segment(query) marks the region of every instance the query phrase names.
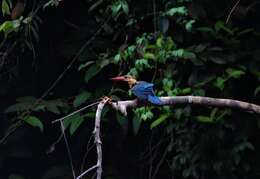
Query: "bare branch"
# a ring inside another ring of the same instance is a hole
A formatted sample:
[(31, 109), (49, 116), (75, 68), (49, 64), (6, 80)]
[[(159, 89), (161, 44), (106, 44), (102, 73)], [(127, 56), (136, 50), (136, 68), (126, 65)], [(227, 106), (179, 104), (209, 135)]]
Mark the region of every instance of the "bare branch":
[(93, 133), (94, 135), (96, 147), (97, 153), (97, 177), (95, 178), (100, 179), (101, 179), (102, 169), (102, 150), (101, 145), (102, 143), (100, 137), (100, 128), (101, 114), (104, 106), (107, 101), (103, 100), (103, 101), (99, 103), (97, 109), (96, 113), (95, 126)]
[[(209, 106), (221, 107), (234, 108), (240, 109), (249, 112), (260, 114), (260, 106), (255, 104), (245, 102), (237, 100), (207, 97), (197, 96), (173, 96), (169, 97), (160, 97), (160, 99), (163, 103), (163, 105), (167, 105), (186, 104), (195, 104)], [(146, 103), (142, 103), (137, 100), (128, 100), (126, 101), (120, 101), (111, 103), (112, 107), (119, 111), (125, 115), (127, 115), (127, 108), (133, 108), (138, 106), (142, 106), (146, 105)]]
[(97, 154), (97, 161), (96, 165), (93, 166), (85, 171), (79, 175), (76, 179), (79, 179), (92, 170), (96, 168), (97, 168), (97, 179), (101, 179), (102, 171), (102, 149), (101, 145), (102, 143), (100, 137), (100, 127), (101, 117), (102, 111), (105, 105), (110, 99), (108, 97), (104, 97), (102, 101), (100, 102), (99, 103), (97, 107), (95, 119), (95, 125), (94, 130), (93, 132), (96, 146)]

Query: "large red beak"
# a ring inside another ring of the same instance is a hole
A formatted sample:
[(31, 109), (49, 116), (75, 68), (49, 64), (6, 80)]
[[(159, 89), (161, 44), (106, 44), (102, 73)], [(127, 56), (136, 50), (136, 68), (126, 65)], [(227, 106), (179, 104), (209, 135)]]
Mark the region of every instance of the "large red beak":
[(110, 78), (110, 80), (117, 81), (125, 81), (126, 80), (124, 76), (120, 76), (116, 77)]

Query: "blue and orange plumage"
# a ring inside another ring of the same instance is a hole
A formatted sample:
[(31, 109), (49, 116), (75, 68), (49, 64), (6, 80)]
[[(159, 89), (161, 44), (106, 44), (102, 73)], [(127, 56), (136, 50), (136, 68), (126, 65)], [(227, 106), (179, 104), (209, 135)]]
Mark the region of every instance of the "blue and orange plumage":
[(129, 86), (130, 86), (131, 90), (133, 93), (139, 100), (144, 101), (148, 101), (153, 104), (160, 105), (162, 105), (163, 104), (161, 100), (155, 95), (153, 88), (154, 84), (153, 83), (149, 83), (144, 81), (137, 81), (132, 77), (128, 75), (124, 75), (126, 76), (122, 76), (111, 78), (111, 80), (118, 81), (123, 81), (128, 82)]

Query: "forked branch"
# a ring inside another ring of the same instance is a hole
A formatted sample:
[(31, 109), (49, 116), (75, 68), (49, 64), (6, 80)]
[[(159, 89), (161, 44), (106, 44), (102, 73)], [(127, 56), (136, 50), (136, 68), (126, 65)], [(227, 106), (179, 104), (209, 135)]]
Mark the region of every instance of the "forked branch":
[(77, 179), (79, 179), (94, 169), (97, 168), (96, 173), (97, 171), (97, 179), (101, 179), (102, 173), (102, 148), (101, 144), (102, 144), (100, 137), (100, 127), (101, 117), (102, 111), (105, 105), (110, 99), (106, 97), (104, 97), (101, 102), (100, 101), (97, 107), (95, 119), (95, 124), (93, 132), (96, 146), (97, 156), (97, 161), (96, 165), (93, 166), (86, 170), (77, 177)]

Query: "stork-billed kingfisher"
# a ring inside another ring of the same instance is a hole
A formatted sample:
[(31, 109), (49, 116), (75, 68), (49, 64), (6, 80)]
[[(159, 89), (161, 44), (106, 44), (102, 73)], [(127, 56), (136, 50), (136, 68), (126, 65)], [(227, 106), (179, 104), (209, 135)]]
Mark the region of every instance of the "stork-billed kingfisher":
[(123, 81), (127, 82), (133, 93), (139, 100), (144, 101), (148, 101), (152, 103), (152, 104), (161, 105), (163, 104), (161, 100), (156, 96), (155, 95), (153, 88), (154, 84), (153, 83), (149, 83), (144, 81), (137, 81), (136, 79), (129, 75), (124, 75), (126, 76), (120, 76), (112, 78), (110, 78), (110, 80), (117, 81)]

